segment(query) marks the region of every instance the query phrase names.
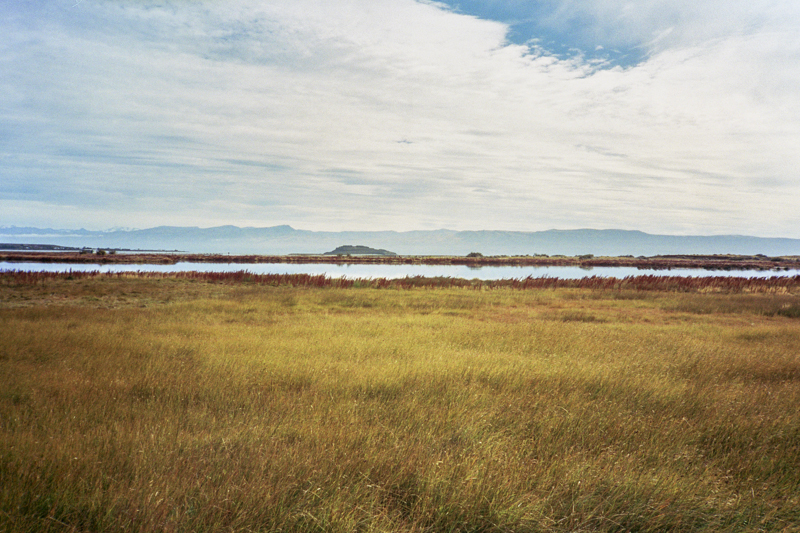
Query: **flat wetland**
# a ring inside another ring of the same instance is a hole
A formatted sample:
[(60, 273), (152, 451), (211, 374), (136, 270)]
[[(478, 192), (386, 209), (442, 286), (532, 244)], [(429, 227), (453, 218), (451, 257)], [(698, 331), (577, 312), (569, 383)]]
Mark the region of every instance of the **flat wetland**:
[(616, 257), (596, 257), (590, 254), (579, 256), (549, 256), (545, 255), (507, 256), (484, 256), (480, 254), (465, 256), (370, 255), (320, 255), (306, 254), (284, 255), (241, 255), (147, 252), (108, 253), (99, 249), (97, 253), (76, 252), (0, 251), (0, 261), (15, 262), (93, 264), (168, 264), (189, 263), (277, 264), (400, 265), (460, 265), (472, 267), (513, 266), (533, 266), (537, 267), (572, 266), (585, 268), (602, 267), (629, 267), (664, 270), (672, 269), (743, 270), (759, 271), (800, 269), (800, 256), (780, 256), (719, 254), (715, 255), (660, 255), (649, 257), (620, 256)]
[(800, 279), (670, 278), (474, 282), (449, 279), (331, 280), (323, 276), (223, 274), (76, 274), (0, 272), (0, 531), (136, 531), (433, 532), (800, 531)]

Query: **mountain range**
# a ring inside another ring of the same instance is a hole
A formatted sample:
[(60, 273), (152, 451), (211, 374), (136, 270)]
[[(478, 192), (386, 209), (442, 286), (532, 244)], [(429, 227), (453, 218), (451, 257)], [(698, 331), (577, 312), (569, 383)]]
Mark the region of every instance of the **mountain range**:
[(343, 245), (365, 246), (387, 250), (402, 255), (464, 255), (475, 252), (485, 255), (546, 255), (645, 256), (680, 254), (722, 254), (782, 256), (800, 254), (800, 239), (758, 237), (734, 235), (700, 236), (655, 235), (638, 231), (605, 229), (550, 230), (537, 232), (428, 230), (401, 232), (389, 231), (354, 232), (323, 232), (295, 229), (287, 225), (269, 227), (249, 227), (223, 226), (207, 228), (163, 226), (146, 229), (114, 229), (105, 231), (56, 229), (8, 226), (0, 227), (0, 243), (46, 244), (79, 248), (95, 248), (145, 250), (176, 250), (195, 253), (220, 253), (274, 255), (299, 254), (320, 254)]

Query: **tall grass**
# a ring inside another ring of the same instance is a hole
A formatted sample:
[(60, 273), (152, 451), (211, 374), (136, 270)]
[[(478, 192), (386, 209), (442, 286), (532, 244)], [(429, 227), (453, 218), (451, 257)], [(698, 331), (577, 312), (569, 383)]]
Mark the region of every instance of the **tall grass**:
[(800, 518), (800, 323), (792, 313), (800, 299), (792, 290), (757, 292), (676, 292), (570, 288), (469, 290), (457, 287), (428, 290), (378, 290), (368, 287), (318, 287), (311, 283), (266, 283), (256, 278), (218, 280), (140, 276), (62, 276), (32, 283), (4, 280), (0, 294), (0, 531), (774, 531), (798, 529)]
[(84, 279), (155, 279), (186, 280), (220, 283), (253, 283), (262, 285), (321, 288), (326, 287), (346, 288), (359, 287), (408, 289), (413, 288), (455, 288), (492, 289), (504, 288), (523, 289), (553, 289), (560, 288), (647, 291), (710, 292), (795, 292), (800, 290), (800, 276), (752, 277), (713, 276), (701, 277), (643, 275), (620, 278), (599, 276), (590, 276), (574, 279), (566, 279), (555, 277), (529, 277), (514, 279), (488, 280), (441, 277), (410, 276), (396, 279), (374, 278), (334, 278), (321, 274), (255, 274), (245, 270), (230, 272), (206, 272), (188, 271), (167, 273), (147, 271), (106, 273), (98, 271), (80, 271), (58, 272), (12, 270), (0, 272), (0, 285), (11, 286), (43, 284), (50, 281)]

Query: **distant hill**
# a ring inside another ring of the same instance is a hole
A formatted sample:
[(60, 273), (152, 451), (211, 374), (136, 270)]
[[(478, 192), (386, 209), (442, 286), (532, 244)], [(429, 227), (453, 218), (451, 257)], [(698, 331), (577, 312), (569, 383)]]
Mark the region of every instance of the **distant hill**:
[(286, 225), (262, 228), (226, 226), (208, 228), (164, 226), (138, 230), (121, 229), (104, 231), (0, 227), (0, 242), (27, 244), (44, 244), (77, 248), (104, 248), (156, 250), (161, 249), (180, 250), (196, 253), (266, 254), (318, 253), (322, 250), (333, 250), (343, 242), (358, 242), (362, 246), (382, 250), (392, 250), (399, 255), (466, 255), (471, 252), (492, 255), (546, 255), (644, 256), (686, 254), (725, 254), (781, 256), (800, 255), (800, 239), (770, 238), (731, 235), (715, 236), (684, 236), (654, 235), (636, 231), (583, 229), (577, 230), (553, 230), (534, 232), (432, 230), (428, 231), (322, 232), (295, 229)]
[(79, 248), (61, 246), (48, 244), (36, 244), (14, 243), (0, 243), (0, 250), (17, 251), (77, 251)]
[(382, 249), (369, 248), (371, 247), (359, 245), (344, 245), (338, 247), (332, 251), (323, 253), (323, 255), (366, 255), (389, 256), (394, 256), (398, 254)]

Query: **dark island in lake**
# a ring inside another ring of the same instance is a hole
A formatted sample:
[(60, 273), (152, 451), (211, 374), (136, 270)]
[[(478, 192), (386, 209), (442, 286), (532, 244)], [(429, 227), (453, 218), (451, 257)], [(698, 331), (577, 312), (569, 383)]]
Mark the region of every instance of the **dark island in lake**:
[(323, 253), (323, 255), (346, 255), (355, 256), (353, 255), (362, 256), (396, 256), (397, 254), (388, 250), (371, 248), (371, 247), (360, 245), (344, 245), (338, 247), (332, 251)]

